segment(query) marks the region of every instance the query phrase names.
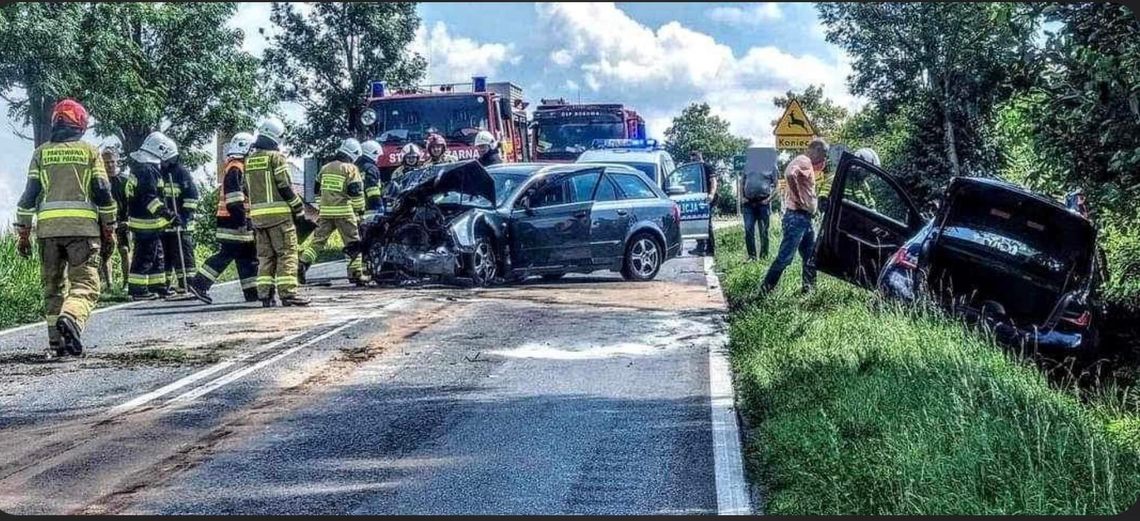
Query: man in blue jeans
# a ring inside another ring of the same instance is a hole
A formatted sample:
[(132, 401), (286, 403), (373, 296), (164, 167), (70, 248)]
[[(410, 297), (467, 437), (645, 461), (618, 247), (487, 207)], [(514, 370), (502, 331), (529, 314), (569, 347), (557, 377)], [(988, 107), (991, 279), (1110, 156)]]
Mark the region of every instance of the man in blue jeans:
[(742, 201), (741, 210), (745, 232), (745, 244), (749, 261), (755, 261), (757, 257), (756, 232), (759, 228), (760, 242), (760, 249), (759, 258), (767, 258), (769, 254), (769, 233), (771, 209), (770, 198), (762, 201)]
[(782, 220), (783, 236), (776, 258), (767, 273), (761, 287), (761, 293), (768, 293), (776, 286), (784, 270), (792, 263), (795, 252), (799, 251), (803, 264), (802, 277), (802, 292), (810, 292), (814, 287), (816, 276), (813, 255), (815, 243), (815, 235), (812, 220), (818, 208), (818, 202), (815, 190), (815, 176), (825, 168), (828, 152), (828, 145), (823, 139), (815, 138), (810, 143), (805, 153), (794, 158), (785, 169), (786, 188), (783, 198), (784, 215)]

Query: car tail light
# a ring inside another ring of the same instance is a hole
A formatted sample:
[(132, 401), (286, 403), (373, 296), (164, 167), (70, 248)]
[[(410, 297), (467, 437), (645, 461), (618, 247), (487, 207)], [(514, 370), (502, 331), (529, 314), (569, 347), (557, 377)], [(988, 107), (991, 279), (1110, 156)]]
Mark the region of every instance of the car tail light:
[(906, 246), (903, 246), (894, 254), (893, 259), (896, 265), (912, 270), (917, 268), (917, 257), (911, 254)]
[(672, 214), (675, 222), (680, 224), (681, 218), (681, 210), (679, 205), (674, 202), (672, 206)]
[(1091, 322), (1091, 313), (1086, 310), (1082, 312), (1078, 312), (1071, 310), (1067, 310), (1062, 314), (1061, 319), (1079, 327), (1087, 327)]

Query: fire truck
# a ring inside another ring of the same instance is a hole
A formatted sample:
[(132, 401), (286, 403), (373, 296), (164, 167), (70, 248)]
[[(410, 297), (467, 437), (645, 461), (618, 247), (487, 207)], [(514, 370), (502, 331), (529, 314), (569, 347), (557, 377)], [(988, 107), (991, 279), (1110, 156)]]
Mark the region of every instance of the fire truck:
[(404, 146), (411, 142), (423, 149), (428, 133), (435, 132), (446, 138), (449, 153), (461, 160), (478, 158), (473, 144), (475, 136), (481, 130), (488, 130), (500, 145), (500, 152), (504, 162), (529, 161), (526, 109), (521, 87), (509, 82), (488, 83), (485, 77), (473, 77), (471, 83), (425, 85), (391, 89), (382, 81), (372, 81), (364, 103), (350, 118), (358, 134), (365, 139), (376, 139), (384, 148), (377, 165), (382, 169), (399, 167)]
[(562, 162), (572, 162), (596, 140), (603, 139), (646, 139), (646, 131), (644, 119), (634, 111), (621, 104), (570, 104), (561, 99), (544, 99), (534, 112), (531, 125), (534, 147), (533, 154), (535, 161)]

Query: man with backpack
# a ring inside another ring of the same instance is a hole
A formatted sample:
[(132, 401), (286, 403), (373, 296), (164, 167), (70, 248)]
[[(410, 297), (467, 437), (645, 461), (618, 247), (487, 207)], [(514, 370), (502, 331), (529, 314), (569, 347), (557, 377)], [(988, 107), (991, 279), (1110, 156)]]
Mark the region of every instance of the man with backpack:
[(745, 244), (749, 261), (757, 260), (756, 241), (756, 228), (760, 233), (760, 258), (766, 258), (769, 253), (769, 230), (771, 210), (771, 203), (777, 182), (776, 163), (769, 165), (759, 165), (746, 171), (742, 179), (741, 193), (741, 211), (745, 232)]

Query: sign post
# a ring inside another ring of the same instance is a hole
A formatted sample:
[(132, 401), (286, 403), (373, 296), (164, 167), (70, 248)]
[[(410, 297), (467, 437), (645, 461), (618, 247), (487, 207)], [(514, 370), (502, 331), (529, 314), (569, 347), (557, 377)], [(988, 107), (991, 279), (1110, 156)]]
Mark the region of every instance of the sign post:
[(777, 149), (786, 149), (801, 150), (806, 149), (811, 140), (818, 134), (800, 103), (795, 99), (791, 99), (788, 104), (783, 114), (777, 122), (774, 131)]

